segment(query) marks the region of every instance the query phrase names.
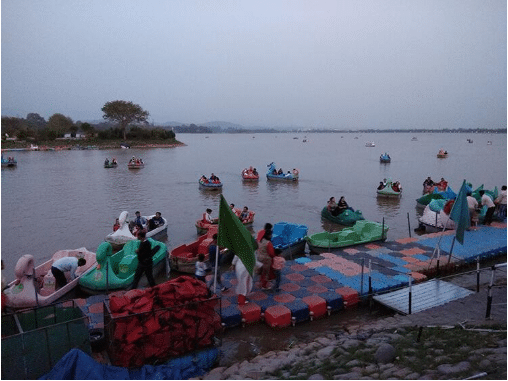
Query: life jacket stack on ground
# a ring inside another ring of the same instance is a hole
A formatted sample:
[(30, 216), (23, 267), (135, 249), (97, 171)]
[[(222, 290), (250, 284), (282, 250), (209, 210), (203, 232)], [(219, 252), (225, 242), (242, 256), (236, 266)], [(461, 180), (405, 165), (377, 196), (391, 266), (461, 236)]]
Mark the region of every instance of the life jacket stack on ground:
[(209, 291), (204, 283), (190, 276), (181, 276), (151, 288), (141, 290), (137, 289), (113, 294), (104, 305), (106, 334), (108, 341), (108, 354), (113, 365), (124, 367), (139, 367), (145, 364), (158, 363), (165, 361), (172, 357), (183, 355), (196, 350), (211, 346), (213, 342), (213, 337), (222, 329), (220, 317), (214, 309), (218, 302), (218, 298), (210, 298)]

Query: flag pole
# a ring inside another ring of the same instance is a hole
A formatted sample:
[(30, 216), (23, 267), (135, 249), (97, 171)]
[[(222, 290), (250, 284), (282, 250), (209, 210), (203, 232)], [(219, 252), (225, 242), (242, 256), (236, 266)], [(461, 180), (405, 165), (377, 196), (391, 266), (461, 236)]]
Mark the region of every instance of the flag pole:
[(214, 282), (213, 291), (214, 295), (216, 293), (217, 281), (218, 266), (219, 252), (219, 246), (217, 242), (216, 247), (215, 263), (214, 276)]

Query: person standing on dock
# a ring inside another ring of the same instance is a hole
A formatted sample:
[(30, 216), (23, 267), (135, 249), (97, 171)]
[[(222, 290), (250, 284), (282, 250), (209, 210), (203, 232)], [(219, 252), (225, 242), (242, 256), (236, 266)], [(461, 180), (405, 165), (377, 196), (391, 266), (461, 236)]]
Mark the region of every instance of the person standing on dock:
[(152, 253), (151, 243), (146, 238), (146, 232), (142, 229), (137, 236), (140, 241), (140, 245), (136, 251), (138, 259), (138, 265), (135, 273), (134, 278), (131, 289), (136, 289), (141, 278), (144, 272), (151, 288), (156, 285), (153, 276), (152, 270), (153, 266)]

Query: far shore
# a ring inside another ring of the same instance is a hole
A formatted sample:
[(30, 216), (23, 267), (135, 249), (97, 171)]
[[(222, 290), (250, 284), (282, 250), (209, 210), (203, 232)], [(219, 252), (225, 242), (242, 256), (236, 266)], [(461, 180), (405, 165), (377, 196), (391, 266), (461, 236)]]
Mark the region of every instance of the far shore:
[(41, 151), (52, 150), (58, 151), (62, 150), (85, 149), (99, 149), (103, 150), (108, 149), (122, 149), (122, 144), (129, 146), (131, 148), (139, 149), (150, 148), (172, 148), (182, 146), (186, 146), (186, 144), (174, 139), (167, 141), (117, 141), (78, 140), (66, 140), (46, 141), (38, 143), (30, 142), (2, 141), (1, 146), (1, 151), (32, 150), (32, 151), (37, 150)]

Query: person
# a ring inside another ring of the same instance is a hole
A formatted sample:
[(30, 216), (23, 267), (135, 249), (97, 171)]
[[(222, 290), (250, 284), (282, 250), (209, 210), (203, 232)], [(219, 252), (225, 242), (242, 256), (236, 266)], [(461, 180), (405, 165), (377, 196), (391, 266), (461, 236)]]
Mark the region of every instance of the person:
[(55, 278), (56, 284), (55, 290), (65, 286), (67, 283), (67, 279), (64, 272), (69, 272), (69, 277), (71, 281), (77, 277), (75, 273), (78, 267), (86, 265), (86, 258), (77, 258), (72, 256), (68, 256), (59, 259), (53, 262), (51, 269), (52, 274)]
[[(218, 246), (217, 241), (218, 236), (216, 232), (212, 237), (212, 242), (210, 245), (208, 250), (210, 259), (211, 269), (213, 276), (215, 276), (215, 268), (216, 270), (216, 277), (215, 279), (216, 283), (220, 288), (222, 292), (226, 291), (228, 288), (224, 286), (221, 280), (221, 270), (220, 266), (222, 262), (222, 255), (224, 250), (219, 249), (217, 258), (217, 250)], [(214, 283), (213, 277), (209, 287)], [(217, 268), (216, 266), (217, 263)]]
[(384, 187), (383, 181), (380, 181), (380, 183), (378, 187), (377, 186), (377, 190), (382, 190)]
[(434, 183), (430, 176), (428, 176), (427, 179), (424, 180), (423, 185), (425, 187), (430, 187), (434, 185)]
[(471, 192), (467, 192), (467, 195), (466, 200), (468, 204), (468, 207), (470, 215), (470, 224), (473, 228), (477, 225), (478, 219), (478, 212), (477, 214), (478, 204), (477, 199), (473, 197)]
[(267, 230), (261, 240), (260, 240), (257, 252), (257, 260), (262, 264), (260, 277), (261, 287), (264, 291), (270, 288), (268, 284), (268, 279), (270, 275), (270, 270), (272, 266), (272, 259), (275, 255), (273, 246), (271, 242), (272, 234), (272, 230)]
[(106, 158), (104, 163), (105, 165), (109, 165), (109, 160), (110, 159)]
[(117, 165), (117, 161), (116, 158), (113, 158), (112, 160), (112, 164), (115, 165)]
[(257, 169), (255, 167), (253, 170), (253, 174), (256, 175), (258, 175)]
[(279, 168), (278, 172), (277, 173), (278, 175), (282, 175), (284, 173), (282, 169), (283, 168)]
[(212, 210), (213, 209), (207, 208), (205, 213), (203, 213), (202, 222), (204, 223), (215, 224), (217, 223), (217, 219), (213, 219), (211, 216)]
[(438, 182), (438, 187), (439, 189), (444, 191), (444, 189), (445, 191), (448, 185), (448, 182), (442, 177), (439, 183)]
[(155, 216), (149, 220), (149, 230), (153, 230), (164, 225), (164, 220), (161, 216), (161, 212), (156, 212)]
[(113, 226), (113, 231), (117, 231), (120, 227), (119, 217), (118, 219), (117, 217)]
[(400, 192), (400, 184), (397, 180), (392, 186), (392, 189), (396, 192)]
[(504, 185), (501, 187), (501, 191), (497, 198), (496, 197), (495, 204), (497, 205), (496, 214), (499, 219), (503, 220), (506, 218), (507, 214), (507, 187), (508, 186)]
[(245, 223), (248, 219), (250, 214), (247, 206), (244, 206), (243, 210), (240, 215), (239, 217), (242, 222)]
[(282, 250), (280, 249), (275, 249), (274, 252), (275, 252), (275, 256), (273, 257), (272, 264), (272, 269), (274, 273), (275, 277), (275, 283), (273, 289), (275, 292), (279, 292), (280, 290), (281, 273), (283, 268), (284, 268), (285, 263), (285, 259), (281, 256)]
[(337, 216), (338, 214), (337, 204), (334, 197), (332, 196), (327, 203), (327, 208), (328, 212), (334, 216)]
[(236, 291), (238, 295), (238, 305), (244, 305), (250, 302), (245, 297), (251, 292), (253, 285), (253, 279), (247, 270), (245, 266), (238, 256), (236, 254), (232, 261), (231, 268), (234, 268), (237, 280)]
[(138, 249), (136, 251), (138, 262), (131, 289), (136, 289), (141, 278), (144, 272), (150, 286), (151, 287), (155, 287), (155, 282), (153, 276), (152, 270), (153, 266), (152, 253), (151, 243), (146, 238), (146, 232), (142, 229), (138, 234), (138, 239), (140, 242)]
[(141, 215), (139, 211), (136, 211), (135, 214), (136, 216), (134, 220), (134, 224), (139, 227), (142, 228), (144, 228), (147, 222), (146, 218), (142, 216)]
[(196, 279), (197, 279), (205, 283), (206, 283), (206, 274), (208, 267), (205, 261), (205, 256), (202, 252), (198, 254), (198, 259), (195, 264), (195, 275)]
[(481, 204), (482, 206), (486, 205), (487, 207), (488, 208), (484, 218), (484, 224), (488, 226), (492, 223), (493, 216), (495, 209), (495, 205), (493, 201), (489, 195), (484, 192), (486, 191), (482, 190), (479, 193), (481, 197)]
[(338, 213), (336, 214), (340, 214), (350, 207), (348, 205), (347, 203), (344, 196), (341, 196), (341, 197), (337, 206)]
[(260, 230), (257, 234), (256, 239), (258, 243), (260, 242), (264, 235), (267, 230), (273, 230), (273, 225), (270, 223), (266, 223), (264, 226), (264, 228)]
[(203, 183), (207, 183), (209, 182), (205, 175), (202, 175), (201, 179), (200, 179)]

